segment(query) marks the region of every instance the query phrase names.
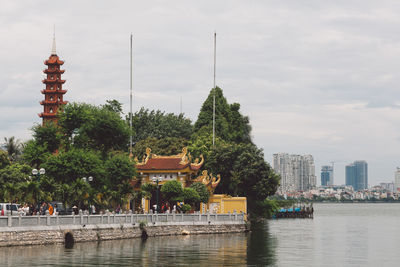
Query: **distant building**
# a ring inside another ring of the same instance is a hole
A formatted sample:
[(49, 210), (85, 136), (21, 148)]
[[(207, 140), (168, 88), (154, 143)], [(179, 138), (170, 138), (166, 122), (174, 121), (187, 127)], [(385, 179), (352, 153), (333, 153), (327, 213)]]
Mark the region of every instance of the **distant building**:
[(394, 188), (394, 184), (393, 182), (389, 183), (382, 182), (379, 186), (384, 190), (390, 192), (394, 192), (395, 186)]
[(333, 173), (333, 167), (328, 165), (321, 167), (321, 185), (324, 186), (332, 186), (333, 184), (333, 178), (334, 180)]
[(346, 181), (346, 185), (352, 186), (355, 191), (358, 191), (363, 190), (368, 188), (368, 165), (366, 161), (355, 161), (354, 163), (350, 164), (345, 167)]
[(397, 167), (396, 171), (395, 172), (395, 180), (394, 184), (395, 188), (394, 187), (395, 191), (396, 191), (400, 189), (400, 167)]
[(299, 191), (306, 191), (312, 189), (316, 187), (316, 183), (315, 168), (314, 161), (312, 155), (292, 155), (285, 153), (278, 153), (273, 155), (273, 161), (274, 169), (281, 177), (281, 182), (279, 190), (280, 192)]

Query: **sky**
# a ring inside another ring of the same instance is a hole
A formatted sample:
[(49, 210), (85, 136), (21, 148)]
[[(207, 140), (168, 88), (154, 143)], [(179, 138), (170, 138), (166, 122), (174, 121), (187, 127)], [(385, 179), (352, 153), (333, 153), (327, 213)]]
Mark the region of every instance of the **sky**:
[(213, 84), (213, 33), (217, 32), (217, 57), (216, 84), (222, 88), (229, 103), (240, 102), (242, 113), (250, 117), (253, 141), (264, 150), (266, 160), (271, 163), (273, 153), (310, 154), (314, 156), (318, 183), (320, 183), (320, 166), (335, 161), (335, 184), (345, 184), (344, 166), (356, 160), (367, 160), (370, 185), (393, 181), (395, 168), (399, 166), (400, 138), (400, 1), (341, 0), (331, 1), (253, 1), (182, 1), (23, 1), (1, 0), (0, 16), (0, 138), (14, 136), (24, 142), (31, 138), (31, 127), (42, 122), (38, 115), (44, 109), (40, 105), (44, 63), (50, 55), (54, 24), (56, 28), (57, 54), (65, 61), (64, 88), (69, 90), (63, 99), (72, 102), (83, 102), (99, 105), (112, 98), (121, 102), (125, 113), (129, 112), (129, 65), (130, 33), (134, 36), (133, 69), (134, 112), (142, 107), (176, 113), (180, 113), (180, 101), (184, 113), (194, 121)]

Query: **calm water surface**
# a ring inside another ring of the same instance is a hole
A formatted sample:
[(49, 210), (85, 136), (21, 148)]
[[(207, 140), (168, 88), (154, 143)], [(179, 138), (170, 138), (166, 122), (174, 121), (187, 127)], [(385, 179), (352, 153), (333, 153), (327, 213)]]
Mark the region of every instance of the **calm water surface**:
[(314, 206), (315, 210), (314, 219), (291, 219), (271, 220), (255, 226), (251, 233), (208, 235), (151, 238), (143, 242), (139, 239), (82, 243), (76, 244), (71, 250), (60, 245), (0, 248), (0, 266), (189, 266), (309, 266), (399, 266), (400, 258), (399, 246), (400, 242), (400, 204), (319, 204)]

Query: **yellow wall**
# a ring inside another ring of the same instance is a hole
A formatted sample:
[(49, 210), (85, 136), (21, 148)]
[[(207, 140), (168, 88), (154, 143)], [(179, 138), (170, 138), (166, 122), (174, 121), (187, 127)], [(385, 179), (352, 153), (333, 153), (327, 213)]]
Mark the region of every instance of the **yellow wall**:
[(227, 195), (223, 195), (215, 194), (210, 197), (209, 202), (207, 205), (202, 207), (202, 210), (208, 209), (210, 212), (223, 213), (229, 213), (227, 212), (233, 213), (235, 210), (237, 213), (244, 212), (242, 213), (247, 213), (247, 201), (246, 197), (232, 197)]

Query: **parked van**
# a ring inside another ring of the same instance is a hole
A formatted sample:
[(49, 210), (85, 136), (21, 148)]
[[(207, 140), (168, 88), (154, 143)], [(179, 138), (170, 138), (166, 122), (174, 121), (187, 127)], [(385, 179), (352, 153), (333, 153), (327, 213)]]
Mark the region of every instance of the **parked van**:
[(21, 206), (18, 204), (4, 203), (0, 203), (0, 215), (2, 216), (6, 216), (10, 214), (13, 215), (17, 215), (19, 206)]

